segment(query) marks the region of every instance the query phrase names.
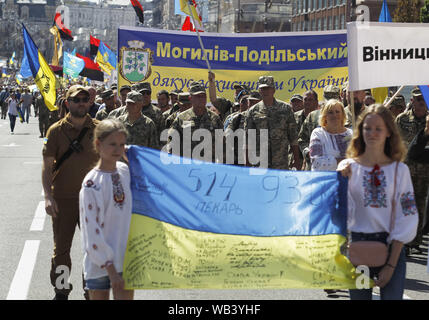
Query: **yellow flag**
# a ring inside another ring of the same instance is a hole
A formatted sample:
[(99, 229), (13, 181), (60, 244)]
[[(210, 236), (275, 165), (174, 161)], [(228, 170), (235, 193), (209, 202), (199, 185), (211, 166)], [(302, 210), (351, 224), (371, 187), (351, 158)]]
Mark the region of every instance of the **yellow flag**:
[(51, 65), (56, 66), (60, 66), (60, 65), (59, 61), (62, 55), (62, 42), (58, 28), (55, 26), (54, 26), (50, 28), (50, 32), (54, 35), (54, 51), (52, 59)]
[(195, 26), (196, 29), (203, 30), (202, 21), (201, 17), (198, 11), (196, 4), (194, 0), (180, 0), (180, 5), (181, 11), (188, 15), (193, 17), (194, 20), (196, 25)]
[(372, 95), (377, 103), (378, 103), (382, 104), (388, 95), (388, 88), (386, 87), (382, 87), (378, 88), (373, 88), (372, 91)]

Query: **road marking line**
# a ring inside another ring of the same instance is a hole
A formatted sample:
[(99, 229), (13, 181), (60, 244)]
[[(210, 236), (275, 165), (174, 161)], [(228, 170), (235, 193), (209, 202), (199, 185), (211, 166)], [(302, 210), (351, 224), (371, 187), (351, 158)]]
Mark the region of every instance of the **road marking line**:
[[(374, 292), (372, 296), (372, 300), (381, 300), (380, 294), (376, 292)], [(404, 293), (403, 296), (403, 300), (412, 300), (411, 298)]]
[(46, 216), (45, 205), (45, 201), (40, 201), (36, 210), (30, 229), (30, 231), (43, 231), (44, 227), (44, 224)]
[(40, 241), (41, 240), (26, 240), (23, 251), (16, 271), (9, 290), (6, 300), (26, 300), (33, 272), (37, 257)]

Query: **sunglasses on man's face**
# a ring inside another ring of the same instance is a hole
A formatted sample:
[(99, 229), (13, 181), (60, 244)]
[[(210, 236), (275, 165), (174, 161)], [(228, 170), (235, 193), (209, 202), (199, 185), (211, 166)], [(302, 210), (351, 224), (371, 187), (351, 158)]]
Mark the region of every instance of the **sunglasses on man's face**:
[(142, 91), (141, 94), (144, 95), (151, 95), (151, 91)]
[(78, 103), (82, 102), (83, 103), (88, 103), (89, 101), (89, 97), (80, 97), (82, 98), (76, 97), (72, 97), (74, 98), (69, 98), (69, 101), (73, 101), (72, 102), (77, 104)]

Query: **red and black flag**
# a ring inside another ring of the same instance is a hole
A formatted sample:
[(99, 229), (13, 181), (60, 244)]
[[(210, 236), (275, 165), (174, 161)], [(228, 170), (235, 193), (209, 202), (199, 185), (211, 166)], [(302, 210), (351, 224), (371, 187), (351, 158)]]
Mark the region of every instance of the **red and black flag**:
[(144, 22), (144, 12), (142, 6), (138, 0), (130, 0), (133, 7), (137, 15), (140, 22), (141, 23), (143, 24)]
[(98, 49), (100, 42), (100, 40), (96, 38), (91, 35), (90, 36), (90, 55), (91, 57), (95, 57), (97, 55)]
[(85, 64), (85, 66), (83, 70), (79, 73), (80, 76), (90, 78), (88, 79), (99, 81), (104, 81), (104, 74), (101, 70), (98, 64), (87, 57), (85, 57), (77, 53), (76, 52), (76, 56), (84, 60)]
[(67, 29), (64, 25), (62, 20), (61, 13), (56, 13), (54, 20), (53, 26), (56, 26), (59, 31), (61, 39), (64, 40), (73, 41), (73, 38), (71, 30)]

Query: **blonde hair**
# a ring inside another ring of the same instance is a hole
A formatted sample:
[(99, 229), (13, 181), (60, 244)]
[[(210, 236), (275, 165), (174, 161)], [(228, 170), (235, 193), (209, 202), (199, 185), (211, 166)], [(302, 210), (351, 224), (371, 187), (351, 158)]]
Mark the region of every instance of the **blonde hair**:
[(364, 153), (366, 146), (363, 137), (363, 124), (367, 116), (375, 114), (379, 115), (383, 120), (390, 134), (386, 139), (384, 150), (385, 155), (395, 161), (401, 161), (405, 159), (406, 153), (407, 151), (403, 141), (399, 133), (397, 126), (389, 109), (380, 104), (374, 104), (368, 107), (367, 111), (360, 115), (356, 128), (353, 131), (353, 136), (346, 153), (348, 158), (354, 158)]
[(344, 126), (346, 122), (346, 116), (343, 103), (340, 101), (336, 99), (331, 99), (326, 102), (321, 110), (321, 113), (319, 119), (319, 125), (322, 127), (326, 127), (327, 123), (327, 116), (329, 111), (334, 107), (339, 105), (341, 108), (343, 118), (342, 119), (342, 126)]
[(115, 132), (119, 132), (123, 133), (127, 138), (128, 136), (128, 132), (123, 123), (118, 120), (114, 119), (105, 119), (98, 123), (95, 128), (94, 133), (93, 142), (94, 148), (98, 153), (96, 146), (96, 141), (102, 141), (108, 137), (111, 134)]

